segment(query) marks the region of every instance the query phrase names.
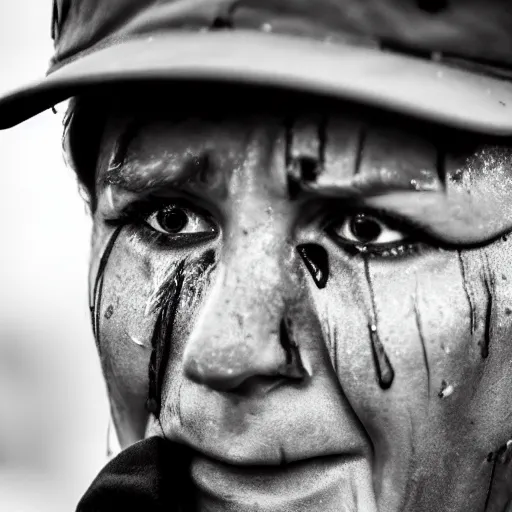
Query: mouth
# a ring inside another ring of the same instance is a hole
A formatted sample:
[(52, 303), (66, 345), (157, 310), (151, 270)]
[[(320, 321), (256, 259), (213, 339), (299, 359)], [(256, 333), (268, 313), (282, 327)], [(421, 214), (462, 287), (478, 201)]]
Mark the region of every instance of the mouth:
[[(350, 454), (342, 455), (324, 455), (276, 465), (272, 464), (267, 465), (231, 464), (197, 454), (192, 460), (192, 477), (198, 493), (199, 501), (199, 510), (225, 512), (229, 511), (288, 512), (300, 510), (317, 510), (325, 512), (344, 510), (358, 510), (358, 505), (368, 500), (361, 494), (366, 494), (361, 488), (361, 482), (367, 478), (367, 465), (363, 456)], [(373, 510), (372, 506), (363, 510)]]

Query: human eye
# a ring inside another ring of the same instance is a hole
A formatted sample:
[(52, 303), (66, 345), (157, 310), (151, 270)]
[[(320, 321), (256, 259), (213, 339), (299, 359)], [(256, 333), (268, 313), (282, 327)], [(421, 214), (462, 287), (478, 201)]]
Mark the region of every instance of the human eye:
[(177, 203), (172, 203), (155, 210), (144, 216), (142, 220), (149, 228), (159, 233), (170, 236), (176, 235), (211, 234), (215, 234), (216, 230), (215, 224), (207, 215), (192, 208), (186, 205)]
[(398, 221), (378, 212), (364, 211), (353, 211), (344, 214), (328, 224), (325, 231), (336, 243), (353, 252), (383, 257), (394, 257), (404, 255), (418, 249), (419, 243), (414, 227), (408, 226), (403, 222)]
[(219, 234), (219, 226), (211, 213), (204, 208), (197, 205), (195, 201), (182, 198), (169, 198), (148, 197), (140, 199), (128, 199), (125, 204), (119, 207), (117, 212), (104, 216), (104, 222), (113, 227), (125, 226), (127, 232), (135, 236), (134, 240), (156, 249), (162, 249), (183, 248), (213, 240)]

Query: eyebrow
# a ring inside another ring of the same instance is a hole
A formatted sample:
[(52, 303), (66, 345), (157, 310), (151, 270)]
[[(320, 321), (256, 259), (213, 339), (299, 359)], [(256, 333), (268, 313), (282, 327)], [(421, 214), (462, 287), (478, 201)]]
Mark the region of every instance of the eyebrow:
[(380, 126), (364, 120), (349, 118), (331, 118), (321, 117), (307, 121), (301, 120), (296, 123), (287, 123), (285, 127), (285, 159), (289, 193), (291, 200), (302, 191), (314, 192), (325, 195), (369, 194), (393, 191), (442, 191), (446, 189), (446, 153), (441, 142), (421, 134), (413, 134), (384, 125)]
[(147, 167), (136, 162), (124, 162), (120, 165), (113, 167), (109, 167), (101, 177), (100, 184), (103, 188), (110, 186), (114, 186), (132, 193), (141, 193), (147, 191), (169, 187), (178, 189), (183, 188), (186, 184), (199, 183), (208, 183), (208, 176), (216, 170), (211, 158), (209, 152), (205, 151), (199, 155), (191, 155), (187, 157), (183, 163), (169, 172), (169, 168), (162, 169), (161, 172), (155, 173), (154, 169), (150, 170)]
[[(316, 115), (314, 121), (302, 123), (300, 117), (289, 117), (284, 124), (285, 146), (285, 172), (291, 199), (302, 191), (331, 196), (375, 194), (391, 191), (439, 191), (446, 188), (446, 153), (440, 144), (423, 135), (412, 139), (413, 145), (400, 144), (400, 137), (389, 136), (390, 128), (384, 125), (376, 126), (368, 119), (341, 118), (323, 113)], [(209, 150), (179, 158), (179, 165), (160, 159), (160, 169), (154, 162), (146, 163), (127, 159), (130, 146), (146, 123), (140, 118), (134, 118), (125, 124), (113, 144), (105, 171), (99, 174), (98, 188), (114, 186), (127, 192), (140, 193), (168, 188), (179, 189), (187, 185), (198, 184), (208, 185), (214, 174), (219, 171)], [(431, 155), (422, 154), (423, 148), (418, 152), (414, 140), (430, 146)]]
[(128, 153), (130, 147), (148, 121), (141, 117), (134, 117), (125, 123), (116, 138), (106, 158), (106, 170), (98, 175), (97, 187), (103, 189), (112, 186), (123, 189), (128, 192), (139, 193), (153, 189), (158, 189), (166, 187), (181, 188), (184, 184), (196, 181), (207, 183), (209, 175), (213, 168), (209, 151), (204, 151), (198, 155), (190, 155), (182, 164), (172, 169), (167, 166), (156, 173), (154, 166), (146, 166), (136, 160), (129, 162)]

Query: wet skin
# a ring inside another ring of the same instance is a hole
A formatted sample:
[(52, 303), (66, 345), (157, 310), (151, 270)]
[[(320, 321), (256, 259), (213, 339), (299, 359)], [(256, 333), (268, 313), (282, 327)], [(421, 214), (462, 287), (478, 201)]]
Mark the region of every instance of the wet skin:
[(443, 139), (431, 129), (341, 106), (325, 110), (282, 112), (184, 116), (146, 114), (143, 120), (125, 107), (110, 116), (102, 141), (97, 170), (97, 190), (91, 271), (91, 302), (95, 332), (119, 438), (123, 448), (147, 435), (160, 435), (192, 446), (196, 454), (191, 472), (199, 495), (199, 510), (232, 511), (503, 511), (512, 499), (512, 388), (512, 244), (506, 234), (512, 227), (505, 201), (512, 191), (512, 163), (506, 141), (489, 142), (463, 135)]

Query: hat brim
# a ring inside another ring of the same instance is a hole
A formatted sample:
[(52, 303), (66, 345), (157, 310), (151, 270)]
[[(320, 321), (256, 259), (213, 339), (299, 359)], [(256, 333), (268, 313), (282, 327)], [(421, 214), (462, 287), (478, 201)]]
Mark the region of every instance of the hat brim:
[(262, 85), (312, 93), (358, 102), (445, 125), (493, 135), (512, 135), (512, 83), (426, 60), (374, 49), (310, 40), (298, 37), (238, 30), (229, 31), (160, 33), (126, 40), (87, 54), (62, 67), (41, 81), (8, 94), (0, 99), (0, 129), (9, 128), (73, 96), (79, 95), (92, 86), (132, 81), (185, 80)]

